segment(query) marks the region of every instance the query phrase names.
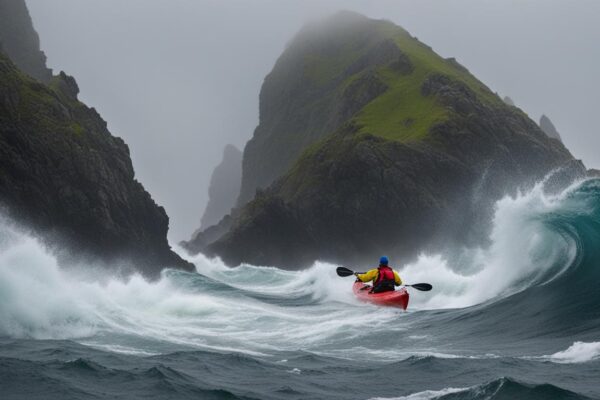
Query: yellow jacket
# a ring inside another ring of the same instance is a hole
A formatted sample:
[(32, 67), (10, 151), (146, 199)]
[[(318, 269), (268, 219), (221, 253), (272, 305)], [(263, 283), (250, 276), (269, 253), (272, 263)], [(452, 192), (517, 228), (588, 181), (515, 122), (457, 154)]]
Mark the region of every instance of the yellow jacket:
[[(358, 274), (356, 275), (358, 279), (365, 283), (371, 281), (375, 283), (378, 277), (379, 273), (377, 268), (370, 270), (363, 274)], [(396, 271), (394, 269), (393, 274), (394, 272), (395, 283), (397, 286), (402, 284), (402, 281), (400, 277)]]

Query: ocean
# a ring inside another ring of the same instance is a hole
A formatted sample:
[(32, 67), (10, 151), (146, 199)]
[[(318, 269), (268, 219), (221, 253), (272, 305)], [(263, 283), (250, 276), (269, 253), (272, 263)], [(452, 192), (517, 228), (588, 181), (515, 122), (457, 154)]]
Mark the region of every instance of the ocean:
[[(360, 303), (351, 292), (353, 279), (336, 276), (336, 265), (319, 262), (304, 271), (286, 271), (271, 267), (245, 265), (230, 270), (217, 259), (184, 256), (196, 265), (197, 274), (166, 269), (159, 280), (150, 282), (138, 275), (125, 279), (108, 276), (90, 266), (66, 270), (59, 268), (55, 257), (38, 242), (13, 225), (4, 224), (0, 232), (0, 399), (297, 399), (600, 399), (600, 179), (592, 179), (577, 183), (558, 194), (544, 194), (543, 183), (524, 193), (498, 201), (487, 248), (459, 250), (451, 257), (440, 254), (422, 254), (415, 263), (390, 260), (406, 283), (428, 282), (434, 286), (430, 293), (409, 289), (411, 297), (407, 312)], [(369, 266), (346, 266), (361, 271)]]

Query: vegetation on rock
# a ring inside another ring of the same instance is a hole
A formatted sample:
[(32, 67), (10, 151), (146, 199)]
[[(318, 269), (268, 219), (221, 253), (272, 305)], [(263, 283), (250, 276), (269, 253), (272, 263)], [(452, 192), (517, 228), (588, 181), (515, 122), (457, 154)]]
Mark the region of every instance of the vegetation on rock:
[(557, 167), (568, 165), (566, 177), (586, 173), (583, 165), (575, 161), (563, 145), (550, 139), (518, 108), (509, 106), (453, 59), (445, 59), (402, 29), (389, 22), (372, 20), (356, 14), (344, 12), (303, 29), (285, 51), (265, 80), (261, 94), (260, 124), (245, 150), (241, 204), (249, 200), (258, 188), (265, 188), (221, 226), (213, 228), (211, 238), (191, 248), (220, 256), (232, 266), (244, 262), (297, 268), (308, 265), (317, 259), (349, 263), (373, 260), (382, 253), (399, 257), (412, 257), (430, 246), (439, 249), (459, 245), (481, 244), (494, 202), (500, 197), (538, 180)]
[(0, 167), (0, 200), (10, 216), (30, 227), (47, 242), (60, 245), (62, 259), (72, 261), (92, 258), (127, 268), (137, 267), (149, 275), (155, 275), (165, 266), (191, 268), (188, 264), (171, 251), (167, 242), (168, 218), (163, 208), (156, 205), (144, 188), (135, 179), (127, 145), (119, 138), (112, 136), (98, 113), (77, 100), (77, 86), (74, 79), (62, 73), (47, 86), (22, 73), (6, 56), (0, 54)]

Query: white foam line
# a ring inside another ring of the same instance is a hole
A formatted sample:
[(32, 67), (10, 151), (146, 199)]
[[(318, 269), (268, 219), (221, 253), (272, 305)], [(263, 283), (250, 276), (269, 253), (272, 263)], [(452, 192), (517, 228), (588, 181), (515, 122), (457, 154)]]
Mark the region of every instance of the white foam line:
[(430, 400), (434, 399), (450, 394), (464, 392), (470, 389), (468, 388), (446, 388), (436, 391), (432, 390), (428, 390), (412, 394), (405, 396), (390, 398), (383, 398), (379, 397), (370, 399), (371, 400)]
[(556, 363), (567, 364), (583, 363), (596, 360), (600, 360), (600, 342), (582, 342), (578, 341), (573, 343), (570, 347), (565, 350), (553, 354), (534, 357), (522, 357), (525, 359), (533, 360), (548, 361)]
[(153, 356), (160, 355), (163, 353), (145, 351), (145, 350), (138, 349), (125, 346), (117, 345), (102, 344), (93, 342), (78, 342), (82, 345), (110, 352), (130, 355), (141, 356)]

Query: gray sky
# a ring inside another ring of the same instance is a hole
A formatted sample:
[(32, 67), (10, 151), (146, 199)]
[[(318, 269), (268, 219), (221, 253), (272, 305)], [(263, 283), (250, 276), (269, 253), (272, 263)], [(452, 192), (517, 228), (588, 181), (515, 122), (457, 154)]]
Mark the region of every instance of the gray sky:
[(600, 168), (600, 136), (598, 129), (600, 98), (600, 1), (592, 0), (346, 0), (257, 0), (251, 1), (194, 0), (26, 0), (50, 67), (75, 76), (81, 89), (80, 98), (101, 113), (113, 134), (124, 138), (130, 147), (137, 176), (158, 203), (165, 207), (171, 219), (170, 240), (185, 239), (197, 228), (207, 200), (207, 188), (212, 170), (218, 164), (224, 146), (230, 142), (242, 149), (258, 122), (258, 95), (262, 81), (289, 40), (305, 21), (343, 9), (355, 10), (371, 17), (389, 19), (405, 28), (445, 57), (455, 57), (493, 90), (504, 96), (508, 95), (537, 122), (543, 112), (551, 118), (569, 149), (589, 167)]

